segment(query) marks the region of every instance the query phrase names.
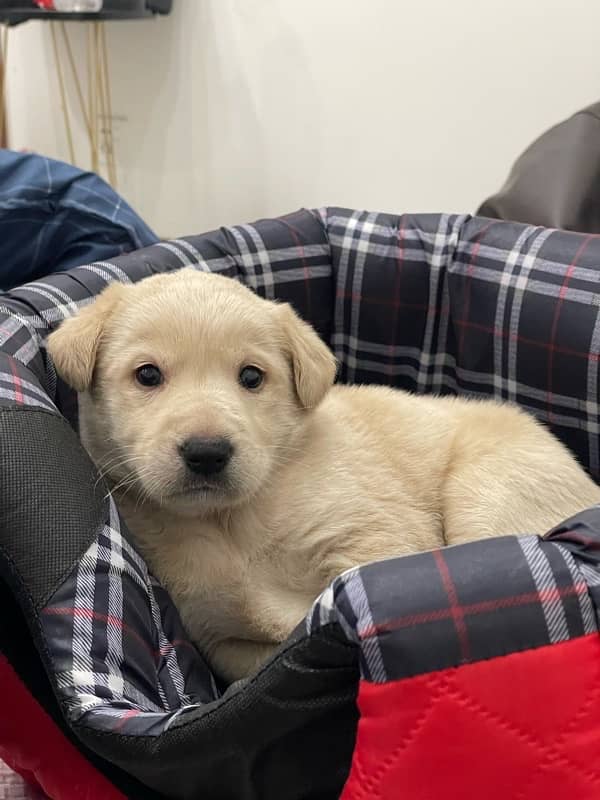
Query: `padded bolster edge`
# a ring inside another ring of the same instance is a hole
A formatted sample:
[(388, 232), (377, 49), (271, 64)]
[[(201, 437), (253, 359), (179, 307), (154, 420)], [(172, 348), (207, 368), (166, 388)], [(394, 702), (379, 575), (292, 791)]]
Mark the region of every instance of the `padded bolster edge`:
[(96, 469), (66, 421), (59, 416), (40, 409), (28, 407), (2, 407), (0, 411), (0, 575), (4, 576), (21, 599), (25, 593), (38, 611), (43, 607), (94, 539), (103, 523), (105, 487), (97, 479)]
[(231, 687), (220, 700), (189, 710), (157, 737), (140, 736), (96, 730), (80, 723), (74, 726), (80, 739), (91, 749), (166, 797), (182, 800), (204, 797), (214, 800), (237, 798), (248, 800), (319, 800), (339, 797), (348, 774), (355, 741), (357, 721), (356, 697), (359, 677), (357, 651), (336, 624), (330, 624), (310, 636), (297, 630), (273, 659), (251, 678)]

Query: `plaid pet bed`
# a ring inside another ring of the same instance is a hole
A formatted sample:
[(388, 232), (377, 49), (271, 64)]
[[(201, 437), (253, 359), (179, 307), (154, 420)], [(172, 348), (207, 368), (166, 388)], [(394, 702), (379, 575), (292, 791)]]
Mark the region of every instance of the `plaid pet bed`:
[[(29, 637), (58, 699), (55, 717), (65, 736), (76, 731), (82, 753), (128, 797), (209, 797), (314, 798), (342, 797), (396, 797), (399, 784), (409, 797), (462, 796), (514, 797), (506, 780), (523, 782), (521, 797), (594, 798), (600, 774), (582, 755), (600, 744), (590, 673), (596, 681), (600, 534), (600, 509), (587, 509), (542, 540), (539, 531), (364, 566), (336, 578), (275, 658), (252, 679), (227, 689), (218, 685), (203, 660), (187, 640), (175, 610), (130, 543), (128, 534), (64, 417), (76, 426), (76, 400), (57, 379), (43, 346), (47, 333), (113, 281), (136, 281), (148, 275), (189, 265), (238, 278), (265, 297), (290, 301), (336, 351), (343, 382), (383, 383), (413, 391), (487, 396), (519, 403), (547, 424), (571, 448), (597, 481), (600, 477), (598, 391), (600, 242), (594, 237), (457, 215), (395, 216), (328, 207), (159, 244), (121, 258), (77, 268), (6, 293), (0, 303), (0, 434), (5, 445), (1, 478), (6, 502), (0, 540), (0, 576), (17, 607), (31, 623)], [(581, 676), (576, 690), (549, 677), (543, 664)], [(460, 746), (450, 758), (439, 743), (461, 721)], [(535, 705), (524, 719), (525, 693)], [(440, 761), (435, 771), (424, 766), (433, 756)]]

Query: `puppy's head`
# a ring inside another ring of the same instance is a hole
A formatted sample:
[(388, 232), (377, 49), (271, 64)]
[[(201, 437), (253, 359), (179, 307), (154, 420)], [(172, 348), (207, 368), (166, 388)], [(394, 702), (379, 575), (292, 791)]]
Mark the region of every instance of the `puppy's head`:
[(183, 514), (201, 514), (231, 507), (253, 496), (286, 460), (290, 442), (307, 414), (320, 402), (334, 381), (335, 359), (310, 326), (299, 319), (290, 306), (263, 300), (232, 279), (186, 269), (167, 275), (152, 276), (133, 286), (113, 284), (80, 313), (64, 322), (48, 339), (48, 349), (60, 376), (81, 394), (80, 410), (82, 439), (90, 454), (115, 486)]

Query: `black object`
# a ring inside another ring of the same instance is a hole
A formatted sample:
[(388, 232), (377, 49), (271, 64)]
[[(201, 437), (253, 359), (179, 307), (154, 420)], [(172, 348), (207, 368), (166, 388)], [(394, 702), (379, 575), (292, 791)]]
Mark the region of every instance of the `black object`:
[(536, 139), (516, 160), (503, 186), (480, 206), (477, 213), (487, 217), (594, 234), (600, 233), (600, 101), (581, 110), (552, 127)]
[(172, 7), (172, 0), (104, 0), (102, 11), (96, 13), (86, 12), (58, 12), (48, 11), (38, 7), (34, 2), (8, 2), (4, 0), (0, 0), (0, 23), (13, 26), (32, 20), (92, 21), (138, 19), (151, 17), (156, 14), (169, 14)]

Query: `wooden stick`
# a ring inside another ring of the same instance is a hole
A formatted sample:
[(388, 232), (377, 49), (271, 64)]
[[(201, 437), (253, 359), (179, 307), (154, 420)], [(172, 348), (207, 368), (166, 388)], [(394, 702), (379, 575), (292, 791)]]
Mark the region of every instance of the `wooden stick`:
[(99, 141), (99, 102), (97, 80), (97, 67), (98, 59), (97, 38), (96, 29), (97, 23), (92, 23), (89, 27), (89, 49), (90, 61), (89, 65), (90, 73), (90, 90), (92, 102), (92, 112), (90, 118), (93, 135), (92, 164), (92, 170), (98, 174), (100, 170), (99, 151), (100, 144)]
[(71, 163), (75, 166), (75, 153), (71, 128), (69, 112), (67, 104), (62, 66), (60, 60), (56, 34), (55, 23), (50, 22), (54, 54), (54, 57), (60, 92), (66, 133)]
[(106, 105), (108, 117), (108, 124), (107, 128), (110, 132), (109, 151), (110, 155), (109, 166), (110, 180), (113, 188), (117, 189), (117, 179), (116, 162), (114, 146), (112, 104), (109, 68), (108, 63), (108, 52), (106, 34), (106, 27), (104, 23), (100, 23), (101, 33), (103, 79), (106, 101)]
[(85, 101), (81, 84), (75, 63), (70, 40), (65, 23), (61, 21), (60, 26), (71, 71), (79, 101), (81, 111), (86, 128), (89, 136), (91, 136), (91, 127), (87, 112)]
[(94, 28), (95, 46), (94, 50), (95, 58), (95, 63), (94, 67), (98, 107), (99, 131), (98, 129), (99, 141), (99, 155), (103, 144), (107, 162), (107, 170), (110, 174), (109, 156), (107, 144), (106, 127), (106, 107), (102, 71), (100, 61), (100, 39), (99, 24), (94, 22)]
[(5, 25), (2, 31), (2, 43), (0, 49), (0, 146), (5, 147), (8, 145), (8, 136), (6, 116), (6, 96), (5, 92), (8, 48), (8, 32), (9, 26)]

